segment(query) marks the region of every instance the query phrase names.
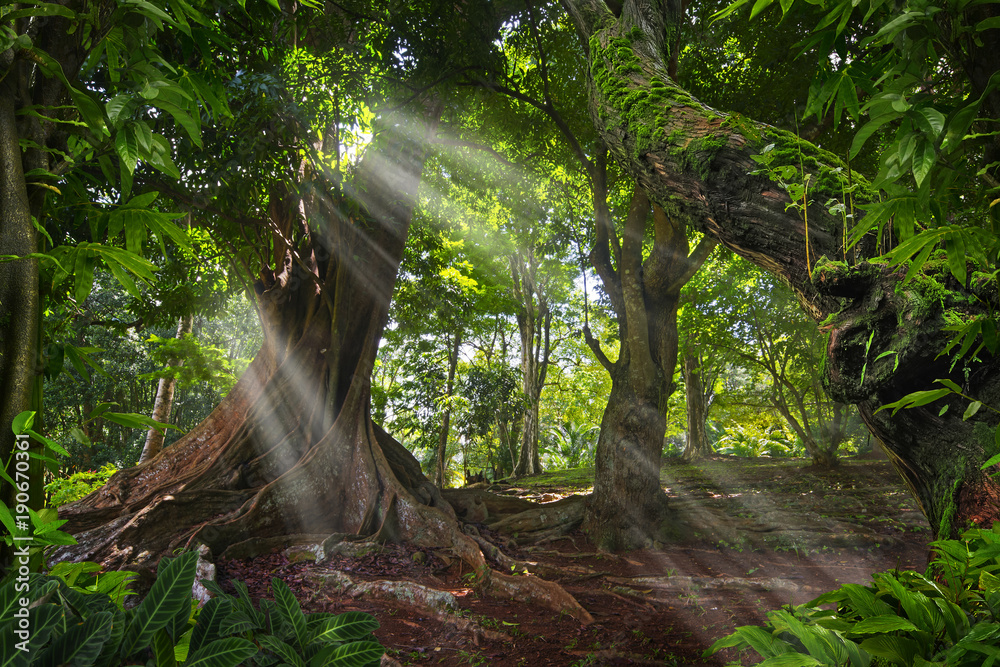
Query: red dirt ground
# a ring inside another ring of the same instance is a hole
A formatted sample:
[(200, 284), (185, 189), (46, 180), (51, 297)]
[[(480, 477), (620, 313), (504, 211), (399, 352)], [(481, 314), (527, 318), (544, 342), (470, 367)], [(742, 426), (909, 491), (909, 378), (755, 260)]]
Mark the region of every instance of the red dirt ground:
[[(270, 578), (277, 575), (292, 587), (306, 611), (363, 611), (373, 614), (382, 626), (375, 634), (388, 651), (383, 664), (458, 666), (710, 665), (754, 664), (755, 654), (740, 655), (731, 649), (703, 659), (705, 649), (738, 626), (763, 623), (768, 610), (809, 600), (846, 582), (867, 584), (873, 571), (925, 568), (930, 534), (895, 472), (883, 461), (847, 461), (835, 471), (814, 471), (798, 460), (738, 459), (720, 457), (696, 466), (668, 460), (662, 475), (680, 521), (689, 523), (696, 537), (685, 542), (624, 554), (597, 554), (582, 533), (541, 547), (506, 549), (513, 558), (561, 567), (562, 576), (550, 577), (569, 591), (595, 618), (588, 627), (569, 617), (525, 603), (483, 596), (467, 586), (469, 578), (461, 565), (403, 545), (387, 545), (358, 558), (334, 557), (323, 562), (291, 562), (281, 553), (246, 561), (217, 562), (219, 582), (228, 589), (233, 578), (246, 582), (255, 597), (268, 596)], [(357, 581), (408, 581), (453, 594), (456, 608), (440, 612), (401, 601), (349, 596), (317, 581), (317, 573), (342, 571)], [(522, 488), (501, 490), (531, 497), (587, 490), (547, 483), (542, 477)]]

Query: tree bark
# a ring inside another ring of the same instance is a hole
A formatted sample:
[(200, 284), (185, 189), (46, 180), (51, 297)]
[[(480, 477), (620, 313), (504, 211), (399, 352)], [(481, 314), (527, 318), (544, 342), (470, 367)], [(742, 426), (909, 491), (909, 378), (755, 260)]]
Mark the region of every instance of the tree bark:
[(683, 374), (685, 386), (687, 426), (687, 433), (685, 447), (682, 455), (685, 460), (692, 461), (710, 456), (714, 453), (706, 431), (708, 405), (702, 380), (702, 376), (699, 359), (692, 350), (687, 350), (684, 357)]
[[(12, 421), (18, 414), (31, 408), (33, 391), (37, 376), (39, 320), (39, 289), (37, 260), (25, 256), (37, 251), (37, 242), (23, 169), (15, 111), (15, 76), (7, 76), (0, 84), (0, 255), (18, 255), (24, 258), (0, 264), (0, 465), (9, 466), (6, 471), (11, 480), (28, 482), (28, 492), (34, 501), (26, 504), (33, 509), (40, 509), (41, 479), (35, 474), (27, 481), (15, 471), (15, 436), (11, 428)], [(0, 499), (12, 510), (17, 508), (15, 489), (5, 482), (0, 484)], [(6, 569), (12, 553), (8, 547), (0, 545), (0, 569)], [(23, 516), (26, 512), (19, 510), (13, 513)]]
[[(1000, 360), (989, 358), (970, 366), (968, 374), (940, 355), (950, 335), (942, 330), (947, 310), (968, 320), (996, 307), (997, 294), (988, 281), (959, 286), (950, 275), (932, 270), (915, 281), (904, 283), (905, 270), (863, 262), (851, 267), (831, 262), (844, 257), (842, 222), (820, 205), (829, 197), (840, 198), (849, 169), (835, 156), (776, 128), (705, 107), (670, 80), (664, 49), (668, 31), (649, 27), (672, 15), (664, 0), (632, 0), (616, 13), (602, 0), (561, 0), (588, 47), (590, 110), (596, 128), (619, 162), (655, 202), (680, 214), (693, 226), (708, 232), (739, 254), (775, 274), (792, 287), (804, 308), (828, 333), (824, 382), (833, 399), (857, 404), (863, 419), (883, 444), (939, 537), (957, 536), (967, 524), (989, 525), (1000, 518), (1000, 485), (979, 467), (995, 450), (992, 437), (999, 418), (985, 409), (963, 421), (965, 399), (954, 397), (927, 406), (894, 412), (878, 408), (914, 391), (941, 387), (933, 381), (947, 377), (984, 404), (1000, 405)], [(788, 164), (810, 177), (808, 223), (778, 185), (759, 171), (761, 166), (751, 158), (773, 143), (777, 166)], [(855, 208), (865, 200), (866, 179), (855, 173), (851, 181), (863, 188), (855, 196)], [(871, 256), (873, 250), (862, 242), (858, 256)], [(939, 415), (945, 401), (951, 409)]]
[[(483, 590), (540, 602), (589, 623), (592, 617), (560, 587), (533, 577), (516, 577), (491, 570), (477, 542), (462, 532), (452, 508), (423, 474), (416, 458), (370, 420), (370, 380), (416, 198), (427, 142), (442, 108), (436, 101), (424, 104), (423, 123), (400, 121), (378, 137), (355, 172), (354, 202), (335, 199), (332, 190), (301, 201), (279, 186), (273, 189), (268, 213), (274, 231), (272, 269), (265, 268), (255, 284), (264, 335), (262, 348), (235, 387), (205, 421), (146, 463), (118, 472), (99, 490), (59, 511), (79, 543), (56, 550), (53, 560), (96, 560), (106, 567), (138, 570), (147, 585), (159, 559), (179, 548), (207, 544), (213, 556), (251, 551), (259, 539), (352, 533), (380, 541), (405, 541), (421, 547), (450, 549), (470, 567)], [(316, 186), (326, 184), (318, 174)]]
[(551, 351), (550, 335), (552, 314), (543, 288), (538, 281), (538, 263), (533, 251), (525, 257), (520, 254), (513, 255), (509, 259), (514, 288), (514, 295), (518, 302), (517, 319), (520, 337), (522, 388), (527, 403), (521, 429), (519, 453), (514, 470), (515, 477), (538, 474), (542, 472), (539, 455), (539, 417), (540, 397), (545, 383)]
[[(450, 430), (451, 405), (449, 401), (444, 412), (438, 446), (437, 461), (435, 468), (435, 483), (440, 490), (445, 488), (447, 464), (447, 446)], [(453, 396), (454, 388), (454, 380), (457, 368), (461, 341), (461, 334), (456, 332), (449, 347), (449, 368), (446, 386), (446, 401)]]
[(595, 216), (598, 228), (591, 260), (603, 282), (617, 316), (621, 343), (618, 359), (612, 364), (586, 326), (584, 331), (587, 342), (612, 377), (612, 388), (602, 420), (595, 456), (595, 485), (582, 526), (599, 549), (614, 551), (644, 547), (666, 538), (667, 498), (659, 481), (667, 401), (674, 389), (673, 378), (678, 352), (677, 310), (682, 286), (693, 276), (716, 244), (705, 238), (689, 256), (684, 224), (668, 216), (661, 207), (655, 206), (653, 248), (644, 262), (642, 258), (646, 223), (649, 217), (650, 201), (638, 186), (633, 194), (620, 247), (609, 214), (603, 178), (597, 178), (594, 187)]
[[(176, 383), (176, 377), (159, 379), (151, 417), (155, 421), (167, 424), (171, 414)], [(144, 463), (160, 452), (166, 435), (162, 430), (152, 427), (148, 430), (146, 440), (138, 462), (140, 464)], [(190, 334), (193, 326), (193, 317), (191, 314), (180, 317), (175, 338), (182, 338), (186, 334)], [(184, 363), (182, 359), (170, 360), (168, 366), (177, 367)]]

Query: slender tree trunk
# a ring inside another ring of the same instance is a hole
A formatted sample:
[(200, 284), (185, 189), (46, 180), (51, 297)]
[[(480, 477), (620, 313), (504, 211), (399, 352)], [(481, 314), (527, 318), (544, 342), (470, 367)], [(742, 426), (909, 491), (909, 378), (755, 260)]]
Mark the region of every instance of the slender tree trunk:
[[(435, 483), (440, 490), (446, 487), (447, 455), (447, 447), (450, 431), (451, 406), (449, 401), (444, 412), (438, 446), (435, 474)], [(450, 399), (454, 392), (454, 380), (458, 364), (459, 350), (461, 342), (461, 333), (455, 332), (449, 351), (449, 368), (446, 387), (446, 400)]]
[[(983, 404), (1000, 405), (1000, 360), (991, 357), (971, 366), (968, 376), (940, 355), (951, 333), (942, 331), (949, 309), (967, 319), (997, 306), (988, 281), (959, 286), (945, 269), (926, 268), (925, 281), (904, 285), (904, 271), (860, 260), (875, 253), (867, 240), (856, 247), (860, 263), (850, 267), (830, 263), (844, 257), (842, 222), (822, 205), (829, 197), (839, 199), (847, 184), (848, 167), (835, 156), (787, 132), (703, 106), (671, 80), (669, 70), (671, 47), (666, 36), (679, 34), (678, 1), (630, 0), (619, 9), (599, 0), (561, 0), (588, 49), (590, 108), (595, 127), (619, 162), (657, 204), (680, 207), (690, 224), (712, 235), (739, 254), (777, 275), (794, 289), (802, 305), (828, 335), (824, 383), (832, 399), (857, 404), (863, 420), (885, 447), (939, 537), (955, 536), (969, 523), (988, 526), (1000, 518), (1000, 484), (980, 466), (995, 450), (993, 434), (1000, 418), (985, 409), (963, 421), (965, 399), (951, 397), (920, 408), (880, 411), (880, 407), (914, 391), (939, 388), (938, 378), (950, 379)], [(760, 171), (752, 158), (773, 143), (776, 167), (792, 165), (810, 179), (808, 223), (790, 203), (787, 193)], [(855, 210), (870, 197), (864, 177), (853, 174)]]
[(708, 407), (703, 385), (699, 359), (692, 350), (686, 350), (684, 358), (683, 374), (686, 396), (687, 434), (683, 456), (685, 460), (691, 461), (710, 456), (714, 453), (706, 431), (706, 426)]
[[(37, 380), (37, 366), (39, 323), (39, 289), (37, 259), (27, 257), (15, 261), (0, 263), (0, 465), (6, 465), (8, 476), (18, 482), (27, 482), (28, 494), (34, 502), (27, 503), (32, 509), (40, 509), (39, 499), (42, 493), (40, 475), (18, 475), (15, 469), (15, 437), (11, 429), (12, 421), (19, 413), (31, 409), (34, 384)], [(26, 256), (37, 251), (37, 242), (22, 165), (22, 157), (16, 123), (15, 107), (17, 75), (9, 73), (0, 83), (0, 255)], [(19, 509), (15, 489), (5, 482), (0, 482), (0, 499), (18, 515), (26, 515), (26, 511)], [(0, 569), (6, 569), (11, 555), (9, 548), (0, 545)]]
[[(171, 414), (176, 383), (176, 377), (159, 379), (151, 417), (156, 421), (162, 423), (168, 423)], [(146, 440), (138, 462), (140, 464), (144, 463), (159, 453), (164, 441), (165, 433), (159, 429), (151, 427), (148, 431)], [(193, 325), (193, 316), (189, 314), (182, 316), (179, 320), (176, 335), (178, 339), (191, 332)], [(178, 367), (184, 363), (182, 359), (174, 359), (169, 362), (167, 366)]]
[(539, 284), (537, 259), (532, 251), (525, 257), (520, 254), (510, 257), (510, 263), (515, 295), (518, 301), (517, 319), (519, 328), (521, 348), (522, 387), (527, 404), (521, 429), (519, 453), (514, 470), (515, 477), (542, 473), (539, 455), (539, 411), (541, 394), (544, 387), (551, 352), (550, 333), (552, 316), (543, 287)]

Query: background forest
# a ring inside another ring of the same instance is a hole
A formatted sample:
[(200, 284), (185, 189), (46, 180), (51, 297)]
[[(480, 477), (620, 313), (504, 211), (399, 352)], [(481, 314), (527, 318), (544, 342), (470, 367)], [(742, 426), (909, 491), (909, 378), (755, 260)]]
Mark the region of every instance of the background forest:
[[(608, 349), (616, 348), (618, 332), (601, 283), (586, 258), (593, 243), (586, 174), (571, 156), (575, 135), (559, 135), (563, 115), (585, 106), (585, 81), (559, 74), (556, 68), (572, 54), (574, 43), (565, 24), (532, 16), (506, 28), (507, 88), (482, 96), (499, 84), (468, 81), (465, 104), (473, 107), (454, 119), (454, 129), (437, 140), (438, 154), (425, 171), (419, 213), (413, 222), (373, 380), (373, 417), (418, 456), (426, 473), (434, 479), (443, 453), (445, 485), (462, 484), (464, 473), (485, 471), (489, 480), (514, 473), (527, 409), (538, 410), (538, 449), (544, 469), (591, 465), (611, 379), (592, 355), (581, 332), (587, 324)], [(180, 248), (130, 236), (130, 247), (160, 266), (156, 281), (138, 281), (130, 293), (92, 256), (94, 282), (61, 280), (69, 299), (52, 301), (43, 325), (44, 422), (48, 436), (70, 452), (62, 463), (67, 473), (136, 464), (147, 434), (102, 415), (103, 410), (152, 416), (159, 377), (178, 377), (168, 421), (180, 429), (166, 431), (166, 446), (206, 417), (247, 366), (262, 339), (254, 308), (227, 253), (232, 242), (194, 225)], [(666, 453), (694, 457), (710, 454), (810, 456), (829, 465), (837, 455), (871, 450), (871, 439), (849, 406), (833, 403), (821, 388), (822, 339), (787, 287), (722, 247), (685, 288), (679, 313), (682, 357), (667, 410)], [(739, 27), (709, 20), (711, 6), (694, 15), (678, 64), (684, 85), (707, 102), (728, 108), (753, 109), (756, 117), (793, 128), (805, 109), (809, 69), (777, 56), (776, 34), (788, 45), (801, 36), (789, 25), (762, 22)], [(203, 102), (256, 94), (270, 106), (295, 93), (295, 83), (279, 77), (288, 66), (265, 52), (262, 72), (217, 82)], [(344, 114), (340, 169), (350, 170), (370, 137), (371, 107), (362, 97), (326, 99)], [(200, 120), (170, 105), (166, 96), (149, 99), (164, 102), (182, 123), (177, 139), (201, 156), (193, 132), (202, 122), (253, 123), (257, 107)], [(535, 375), (546, 374), (543, 382), (528, 390), (518, 320), (521, 313), (536, 321), (532, 350)], [(138, 118), (122, 122), (123, 137), (111, 154), (131, 166), (132, 142), (150, 121)], [(194, 318), (188, 345), (171, 344), (178, 319)], [(307, 59), (293, 64), (306, 81), (325, 66)], [(151, 79), (148, 71), (139, 77), (158, 89), (170, 89), (170, 81)], [(172, 169), (148, 161), (154, 181)], [(820, 125), (829, 143), (848, 140)], [(192, 73), (189, 80), (205, 94), (208, 84)], [(309, 109), (285, 106), (284, 114), (310, 114)], [(533, 132), (523, 132), (530, 118), (541, 119)], [(626, 206), (621, 183), (617, 205)], [(557, 84), (561, 105), (551, 102)]]
[[(429, 478), (435, 474), (442, 438), (446, 437), (446, 486), (461, 486), (466, 474), (485, 473), (488, 480), (511, 476), (516, 463), (527, 398), (523, 388), (509, 258), (492, 250), (505, 239), (471, 227), (457, 238), (435, 227), (414, 230), (426, 244), (407, 255), (373, 380), (373, 418), (416, 454)], [(871, 450), (870, 436), (848, 406), (834, 405), (821, 386), (822, 338), (784, 286), (741, 259), (720, 251), (686, 289), (686, 304), (680, 315), (685, 333), (685, 364), (674, 379), (678, 386), (669, 406), (664, 455), (807, 456), (806, 439), (840, 457)], [(93, 414), (97, 405), (113, 403), (115, 411), (152, 415), (158, 380), (163, 376), (178, 378), (168, 422), (181, 430), (166, 430), (164, 447), (206, 418), (248, 365), (262, 340), (255, 310), (241, 293), (229, 297), (213, 313), (196, 315), (188, 346), (177, 348), (172, 323), (145, 325), (147, 312), (124, 299), (99, 272), (81, 317), (71, 319), (70, 340), (102, 369), (84, 365), (82, 374), (70, 360), (45, 384), (47, 434), (70, 453), (62, 461), (62, 475), (136, 465), (148, 433)], [(540, 402), (539, 450), (544, 470), (590, 467), (611, 380), (589, 351), (581, 333), (584, 308), (592, 327), (609, 346), (615, 342), (614, 327), (593, 288), (585, 304), (578, 264), (549, 261), (546, 307), (552, 311), (549, 370)], [(696, 386), (702, 413), (709, 450), (688, 450), (689, 386)], [(66, 351), (53, 342), (46, 354), (66, 358)]]
[[(35, 559), (100, 563), (106, 569), (137, 569), (148, 585), (164, 556), (194, 545), (218, 560), (258, 554), (262, 544), (291, 548), (307, 536), (342, 536), (442, 552), (483, 592), (537, 602), (588, 625), (594, 618), (566, 589), (533, 573), (474, 526), (516, 511), (496, 498), (456, 491), (465, 482), (531, 478), (547, 469), (585, 467), (594, 485), (551, 508), (516, 504), (518, 539), (551, 540), (580, 530), (599, 553), (660, 548), (678, 538), (682, 520), (661, 480), (663, 456), (805, 457), (819, 470), (880, 443), (936, 537), (947, 540), (1000, 518), (1000, 375), (996, 358), (1000, 224), (1000, 3), (983, 0), (826, 0), (471, 2), (220, 0), (61, 0), (0, 6), (0, 400), (1, 520), (11, 533), (35, 528)], [(0, 549), (0, 565), (11, 564), (13, 536)]]

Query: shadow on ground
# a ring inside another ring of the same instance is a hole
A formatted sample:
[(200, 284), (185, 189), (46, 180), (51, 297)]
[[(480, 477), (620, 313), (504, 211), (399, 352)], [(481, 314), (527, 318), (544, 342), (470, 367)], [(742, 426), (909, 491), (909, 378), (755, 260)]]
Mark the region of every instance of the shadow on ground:
[[(569, 591), (591, 613), (595, 622), (586, 626), (571, 618), (521, 602), (484, 597), (470, 587), (473, 576), (450, 554), (405, 546), (350, 543), (315, 558), (315, 551), (300, 548), (251, 559), (218, 562), (218, 578), (225, 588), (233, 578), (245, 581), (255, 595), (265, 594), (272, 575), (280, 577), (296, 591), (305, 611), (364, 611), (374, 614), (382, 626), (376, 634), (388, 651), (384, 664), (457, 666), (722, 665), (732, 662), (754, 664), (750, 656), (729, 651), (705, 660), (701, 654), (713, 641), (741, 625), (760, 624), (769, 609), (807, 601), (843, 583), (868, 583), (872, 572), (896, 568), (924, 570), (931, 536), (924, 519), (894, 470), (885, 461), (847, 460), (832, 471), (814, 470), (804, 460), (719, 457), (693, 465), (669, 459), (661, 470), (664, 485), (691, 540), (616, 556), (597, 552), (578, 531), (543, 544), (519, 547), (516, 536), (493, 535), (485, 524), (477, 526), (479, 532)], [(494, 492), (546, 503), (589, 491), (593, 472), (582, 469), (536, 476), (513, 486), (492, 486)]]

